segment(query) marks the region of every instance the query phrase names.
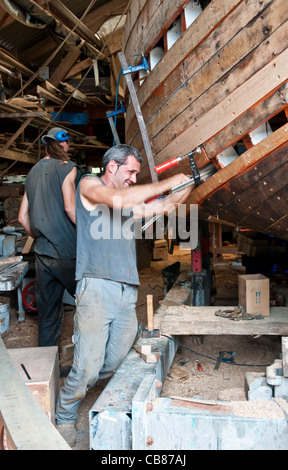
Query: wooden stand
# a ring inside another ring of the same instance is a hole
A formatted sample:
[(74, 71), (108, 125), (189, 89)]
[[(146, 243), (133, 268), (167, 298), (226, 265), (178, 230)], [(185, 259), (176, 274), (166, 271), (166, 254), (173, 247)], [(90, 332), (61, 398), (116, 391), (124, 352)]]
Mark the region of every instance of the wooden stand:
[(7, 350), (9, 355), (16, 367), (21, 377), (43, 410), (52, 422), (55, 423), (55, 408), (59, 390), (59, 376), (58, 353), (58, 346), (53, 346), (52, 347), (13, 349)]

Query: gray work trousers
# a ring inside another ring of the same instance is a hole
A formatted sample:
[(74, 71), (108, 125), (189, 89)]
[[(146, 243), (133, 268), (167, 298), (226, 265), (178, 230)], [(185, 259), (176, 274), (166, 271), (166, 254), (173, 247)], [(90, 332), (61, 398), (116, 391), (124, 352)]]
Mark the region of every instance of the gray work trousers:
[(76, 300), (77, 306), (74, 321), (74, 333), (73, 337), (74, 347), (74, 354), (73, 365), (60, 391), (56, 408), (56, 419), (58, 424), (73, 423), (78, 419), (77, 411), (81, 401), (85, 396), (88, 390), (96, 384), (97, 380), (111, 376), (118, 367), (133, 345), (137, 331), (136, 305), (138, 292), (136, 286), (101, 279), (85, 277), (77, 283), (76, 294)]

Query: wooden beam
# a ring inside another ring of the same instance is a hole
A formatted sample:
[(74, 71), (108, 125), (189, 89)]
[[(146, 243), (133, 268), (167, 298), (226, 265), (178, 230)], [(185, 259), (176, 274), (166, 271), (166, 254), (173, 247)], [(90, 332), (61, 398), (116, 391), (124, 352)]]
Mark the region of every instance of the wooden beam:
[(105, 21), (110, 18), (117, 15), (121, 15), (125, 10), (129, 1), (130, 0), (108, 0), (101, 6), (88, 13), (86, 17), (83, 19), (83, 23), (94, 33), (96, 33)]
[[(144, 146), (149, 167), (151, 176), (152, 182), (158, 181), (158, 177), (155, 171), (155, 165), (153, 155), (148, 136), (145, 123), (143, 117), (140, 106), (138, 100), (136, 91), (130, 74), (125, 75), (128, 88), (129, 88), (130, 96), (135, 110), (135, 114), (138, 122), (142, 138)], [(123, 70), (128, 69), (127, 61), (123, 53), (119, 53), (118, 55)]]
[(272, 307), (269, 315), (260, 320), (251, 320), (247, 321), (243, 320), (235, 321), (215, 315), (216, 310), (235, 310), (236, 307), (207, 306), (203, 307), (187, 306), (179, 306), (167, 307), (161, 321), (160, 330), (161, 334), (166, 335), (260, 335), (276, 335), (283, 336), (288, 334), (287, 312), (288, 308)]
[(24, 112), (16, 113), (18, 112), (12, 113), (5, 113), (0, 112), (0, 119), (3, 118), (7, 119), (20, 118), (26, 118), (35, 117), (46, 116), (47, 113), (44, 111), (32, 112), (26, 111), (28, 112), (22, 111)]
[(288, 49), (286, 49), (254, 75), (209, 111), (203, 115), (194, 123), (182, 132), (180, 137), (177, 137), (160, 152), (156, 155), (161, 162), (161, 157), (167, 155), (178, 155), (187, 153), (216, 134), (222, 129), (248, 109), (264, 98), (282, 83), (288, 80)]
[[(99, 49), (103, 48), (101, 42), (90, 29), (71, 12), (63, 3), (58, 0), (49, 0), (49, 13), (55, 17), (60, 20), (60, 22), (64, 24), (71, 30), (77, 25), (75, 31), (81, 38), (95, 46)], [(45, 6), (46, 1), (43, 5)]]
[(49, 79), (49, 82), (56, 87), (58, 86), (65, 76), (74, 65), (81, 54), (81, 51), (77, 48), (68, 52), (64, 58)]
[(67, 80), (70, 77), (77, 74), (91, 66), (93, 62), (93, 59), (91, 58), (86, 58), (80, 62), (76, 63), (69, 69), (63, 78), (63, 80)]
[(226, 184), (231, 179), (238, 176), (243, 172), (254, 165), (269, 154), (288, 141), (288, 124), (286, 124), (271, 134), (256, 145), (239, 156), (235, 160), (212, 176), (207, 180), (193, 190), (188, 199), (187, 203), (199, 204), (206, 198), (215, 191)]
[(39, 85), (37, 85), (37, 94), (40, 96), (45, 96), (47, 100), (49, 100), (57, 104), (62, 105), (64, 104), (64, 100), (60, 98), (44, 88)]
[(0, 158), (17, 161), (28, 163), (35, 164), (38, 162), (38, 157), (31, 153), (20, 152), (15, 150), (11, 151), (12, 150), (6, 150), (4, 153), (0, 152)]
[(286, 109), (288, 102), (288, 81), (287, 81), (264, 99), (250, 108), (238, 118), (206, 142), (205, 143), (205, 149), (210, 159), (211, 159), (230, 146), (236, 144), (239, 140), (239, 136), (248, 133), (280, 112)]
[(0, 154), (4, 154), (5, 152), (16, 139), (30, 123), (32, 121), (32, 117), (27, 119), (26, 120), (19, 128), (14, 134), (6, 143), (1, 149), (0, 147)]
[[(33, 76), (33, 72), (20, 62), (13, 57), (7, 52), (2, 50), (0, 50), (0, 63), (4, 65), (9, 66), (15, 67), (20, 70), (21, 73), (26, 76), (29, 77)], [(38, 47), (39, 49), (39, 45), (38, 43)]]

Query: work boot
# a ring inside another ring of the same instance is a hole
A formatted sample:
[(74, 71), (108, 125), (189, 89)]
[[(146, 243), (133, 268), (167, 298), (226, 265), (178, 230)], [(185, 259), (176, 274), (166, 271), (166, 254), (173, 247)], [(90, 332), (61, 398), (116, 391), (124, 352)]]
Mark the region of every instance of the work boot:
[(73, 423), (67, 423), (65, 424), (58, 424), (57, 423), (56, 428), (68, 444), (70, 447), (74, 447), (76, 444), (76, 431), (75, 427)]

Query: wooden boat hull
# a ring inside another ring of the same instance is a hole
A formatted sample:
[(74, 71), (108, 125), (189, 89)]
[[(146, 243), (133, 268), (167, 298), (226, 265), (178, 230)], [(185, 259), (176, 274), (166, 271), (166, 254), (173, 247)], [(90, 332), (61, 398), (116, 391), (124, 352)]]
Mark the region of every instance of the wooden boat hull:
[[(286, 0), (265, 0), (260, 2), (240, 0), (215, 0), (202, 2), (202, 12), (189, 27), (185, 27), (185, 8), (192, 2), (165, 0), (159, 3), (152, 0), (133, 0), (127, 18), (123, 39), (123, 50), (129, 65), (136, 65), (140, 58), (134, 54), (144, 52), (151, 62), (154, 48), (163, 43), (164, 55), (140, 84), (137, 93), (154, 158), (154, 164), (158, 165), (176, 156), (184, 155), (201, 145), (206, 150), (193, 156), (199, 169), (213, 162), (216, 173), (193, 190), (187, 204), (195, 203), (199, 205), (200, 218), (213, 217), (287, 240), (287, 182), (288, 170), (287, 163), (288, 127), (286, 113), (288, 98), (288, 13)], [(141, 136), (132, 103), (127, 101), (125, 127), (126, 143), (133, 145), (145, 155)], [(180, 18), (182, 27), (181, 35), (171, 48), (167, 49), (167, 34)], [(159, 175), (159, 179), (180, 171), (190, 171), (188, 159)], [(140, 182), (151, 181), (149, 166), (145, 160)], [(253, 132), (257, 132), (264, 129), (264, 138), (255, 142)], [(227, 150), (230, 158), (224, 157)]]

